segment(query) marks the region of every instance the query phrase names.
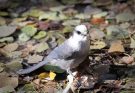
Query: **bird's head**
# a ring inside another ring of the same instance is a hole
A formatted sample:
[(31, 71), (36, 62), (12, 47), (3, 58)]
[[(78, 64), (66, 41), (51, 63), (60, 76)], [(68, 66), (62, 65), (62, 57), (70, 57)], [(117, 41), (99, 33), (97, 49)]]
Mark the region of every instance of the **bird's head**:
[(88, 36), (88, 30), (86, 26), (84, 25), (79, 25), (77, 26), (76, 26), (73, 33), (73, 37), (78, 39), (81, 40), (86, 40)]

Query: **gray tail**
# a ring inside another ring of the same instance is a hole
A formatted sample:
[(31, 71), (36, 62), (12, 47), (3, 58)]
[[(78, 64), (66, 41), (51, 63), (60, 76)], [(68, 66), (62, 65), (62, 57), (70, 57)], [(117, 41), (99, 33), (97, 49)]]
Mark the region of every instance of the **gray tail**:
[(49, 62), (47, 61), (43, 61), (33, 66), (26, 69), (22, 69), (18, 71), (17, 70), (17, 74), (22, 75), (23, 74), (27, 74), (32, 72), (43, 66)]

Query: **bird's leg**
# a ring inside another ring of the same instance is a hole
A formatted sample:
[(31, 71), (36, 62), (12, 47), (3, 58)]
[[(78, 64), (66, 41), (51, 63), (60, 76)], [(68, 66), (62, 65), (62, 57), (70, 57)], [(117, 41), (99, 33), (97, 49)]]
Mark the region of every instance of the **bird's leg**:
[(67, 70), (67, 72), (68, 74), (73, 76), (74, 77), (73, 73), (69, 67)]
[(68, 81), (69, 81), (66, 87), (62, 93), (68, 93), (68, 92), (71, 87), (74, 80), (75, 76), (77, 73), (78, 72), (73, 72), (73, 74), (71, 70), (66, 71), (70, 74), (67, 76)]

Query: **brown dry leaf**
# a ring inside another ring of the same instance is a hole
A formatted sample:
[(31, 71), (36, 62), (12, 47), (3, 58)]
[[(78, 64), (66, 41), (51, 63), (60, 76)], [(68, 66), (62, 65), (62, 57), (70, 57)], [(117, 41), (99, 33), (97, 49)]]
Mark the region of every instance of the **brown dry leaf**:
[(18, 85), (18, 77), (13, 77), (9, 76), (6, 74), (0, 74), (0, 81), (1, 79), (0, 87), (10, 86), (9, 85), (14, 87), (12, 88), (16, 88)]
[(39, 85), (40, 83), (40, 79), (36, 79), (32, 82), (34, 82), (34, 84)]
[(5, 68), (4, 63), (1, 63), (0, 61), (0, 71), (1, 73), (4, 69)]
[(42, 61), (43, 57), (43, 56), (38, 55), (34, 54), (34, 55), (28, 57), (28, 63), (39, 63), (37, 62)]
[[(48, 82), (45, 84), (43, 89), (45, 93), (59, 93), (57, 92), (58, 90), (56, 88), (56, 82), (49, 81), (51, 82)], [(63, 92), (58, 92), (61, 93)]]
[(122, 40), (118, 40), (111, 42), (111, 45), (108, 51), (109, 53), (116, 52), (125, 52), (123, 45), (121, 41)]
[(105, 19), (103, 18), (92, 18), (91, 21), (92, 24), (97, 25), (104, 23), (105, 23)]
[(15, 51), (18, 47), (19, 45), (16, 43), (10, 43), (12, 44), (7, 44), (3, 49), (8, 52), (10, 52)]
[(125, 56), (121, 58), (120, 61), (120, 62), (125, 64), (129, 64), (133, 63), (134, 59), (134, 57), (130, 56)]
[(106, 37), (105, 36), (104, 32), (99, 29), (95, 28), (93, 28), (92, 30), (91, 28), (90, 35), (91, 39), (94, 40), (102, 40), (104, 38), (102, 37)]
[(30, 52), (28, 48), (26, 48), (20, 51), (22, 52), (21, 57), (23, 58), (29, 55), (29, 51)]

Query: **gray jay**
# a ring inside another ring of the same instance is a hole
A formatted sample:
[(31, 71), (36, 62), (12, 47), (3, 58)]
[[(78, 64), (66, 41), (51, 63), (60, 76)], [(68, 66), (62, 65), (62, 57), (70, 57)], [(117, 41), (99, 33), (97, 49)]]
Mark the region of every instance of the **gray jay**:
[(65, 70), (66, 71), (70, 74), (71, 69), (76, 68), (80, 63), (84, 61), (88, 54), (90, 45), (88, 30), (86, 26), (84, 25), (79, 25), (77, 26), (76, 26), (74, 30), (72, 35), (64, 42), (60, 45), (55, 48), (55, 49), (51, 51), (49, 55), (41, 62), (40, 62), (37, 64), (31, 67), (17, 71), (17, 73), (21, 75), (22, 74), (27, 74), (38, 69), (39, 68), (45, 65), (48, 65), (57, 66), (61, 69)]

